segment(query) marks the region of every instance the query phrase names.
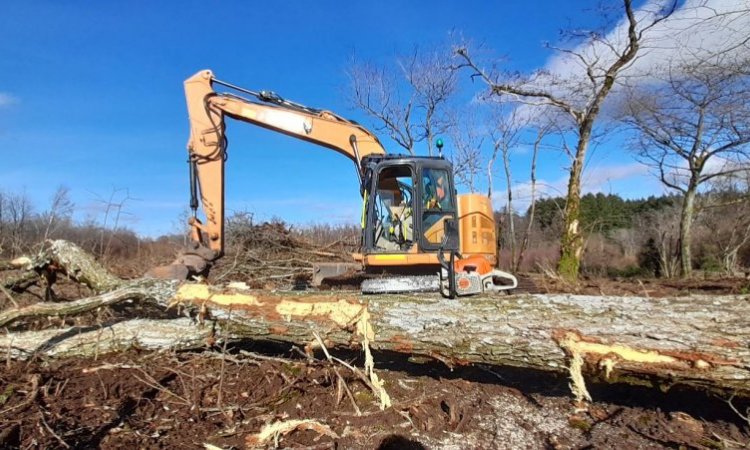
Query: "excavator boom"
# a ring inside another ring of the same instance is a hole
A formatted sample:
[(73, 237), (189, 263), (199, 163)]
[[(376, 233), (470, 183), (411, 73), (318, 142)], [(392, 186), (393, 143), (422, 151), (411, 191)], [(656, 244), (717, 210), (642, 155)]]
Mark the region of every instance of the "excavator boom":
[[(202, 70), (184, 82), (190, 125), (190, 136), (187, 144), (191, 169), (191, 207), (194, 213), (189, 222), (193, 241), (212, 250), (214, 259), (220, 257), (224, 250), (224, 164), (226, 157), (225, 116), (278, 132), (331, 149), (351, 159), (361, 180), (361, 159), (371, 155), (382, 155), (386, 153), (376, 136), (360, 125), (328, 111), (310, 108), (283, 99), (272, 93), (250, 91), (216, 79), (210, 70)], [(229, 93), (217, 93), (214, 89), (215, 84), (226, 86), (239, 92), (255, 97), (254, 101)], [(202, 223), (197, 217), (198, 194), (204, 209), (206, 224)]]

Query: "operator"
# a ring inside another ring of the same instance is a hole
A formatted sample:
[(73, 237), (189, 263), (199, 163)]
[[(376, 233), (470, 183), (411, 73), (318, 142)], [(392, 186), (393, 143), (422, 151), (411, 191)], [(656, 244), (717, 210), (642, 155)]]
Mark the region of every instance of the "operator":
[(431, 182), (430, 184), (430, 190), (432, 191), (428, 196), (425, 206), (428, 209), (438, 209), (442, 210), (445, 205), (446, 199), (446, 195), (444, 175), (440, 174), (435, 181), (434, 190)]

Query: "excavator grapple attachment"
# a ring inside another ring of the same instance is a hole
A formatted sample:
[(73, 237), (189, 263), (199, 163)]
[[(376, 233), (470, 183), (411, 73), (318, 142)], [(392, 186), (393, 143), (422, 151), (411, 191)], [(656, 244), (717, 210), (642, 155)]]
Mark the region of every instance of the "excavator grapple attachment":
[(173, 262), (168, 265), (160, 266), (150, 269), (144, 276), (148, 278), (186, 280), (193, 276), (206, 274), (213, 262), (217, 257), (215, 252), (207, 248), (198, 246), (199, 247), (183, 250)]

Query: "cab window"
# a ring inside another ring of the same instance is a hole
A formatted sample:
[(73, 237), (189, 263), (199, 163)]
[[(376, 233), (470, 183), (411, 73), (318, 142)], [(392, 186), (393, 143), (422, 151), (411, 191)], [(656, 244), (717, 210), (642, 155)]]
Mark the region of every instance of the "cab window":
[(407, 251), (414, 244), (412, 207), (413, 187), (413, 174), (410, 166), (397, 166), (383, 169), (379, 174), (375, 194), (374, 209), (375, 223), (373, 239), (375, 249), (379, 251)]
[(444, 219), (454, 216), (454, 205), (453, 194), (447, 170), (442, 169), (424, 168), (422, 172), (422, 227), (424, 239), (429, 245), (436, 246), (440, 244), (444, 235), (443, 226)]

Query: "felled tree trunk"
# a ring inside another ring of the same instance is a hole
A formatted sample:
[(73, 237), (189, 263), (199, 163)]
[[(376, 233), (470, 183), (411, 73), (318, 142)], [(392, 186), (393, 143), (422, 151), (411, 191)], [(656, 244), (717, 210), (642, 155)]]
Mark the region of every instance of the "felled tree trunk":
[[(204, 346), (213, 328), (200, 320), (214, 321), (221, 338), (254, 338), (280, 340), (302, 345), (314, 343), (314, 332), (322, 336), (327, 346), (360, 346), (364, 340), (373, 349), (432, 356), (449, 364), (482, 363), (557, 372), (570, 372), (574, 379), (581, 376), (605, 381), (668, 386), (683, 385), (750, 395), (750, 301), (742, 296), (659, 298), (547, 295), (489, 296), (448, 300), (433, 296), (364, 296), (348, 292), (301, 294), (260, 291), (154, 280), (117, 281), (109, 292), (68, 304), (39, 304), (24, 310), (11, 310), (0, 314), (0, 326), (34, 315), (56, 315), (77, 313), (87, 308), (134, 298), (173, 308), (194, 308), (199, 319), (190, 327), (182, 320), (175, 330), (162, 329), (165, 347), (187, 348)], [(92, 342), (117, 341), (107, 349), (121, 348), (129, 342), (139, 346), (138, 328), (143, 333), (155, 325), (141, 322), (127, 339), (116, 340), (121, 330), (114, 328), (87, 331)], [(37, 350), (54, 356), (52, 349), (66, 341), (50, 334), (40, 347), (28, 346), (10, 356), (16, 358)], [(0, 349), (17, 347), (36, 336), (32, 332), (0, 335)], [(73, 347), (90, 351), (95, 347), (78, 344)], [(71, 330), (59, 330), (63, 336)]]
[(160, 350), (167, 349), (184, 350), (205, 347), (214, 332), (211, 326), (197, 327), (191, 319), (182, 318), (170, 320), (133, 319), (106, 326), (81, 328), (77, 327), (7, 334), (0, 340), (7, 356), (14, 359), (27, 359), (34, 355), (52, 357), (95, 356), (135, 348), (146, 350)]

